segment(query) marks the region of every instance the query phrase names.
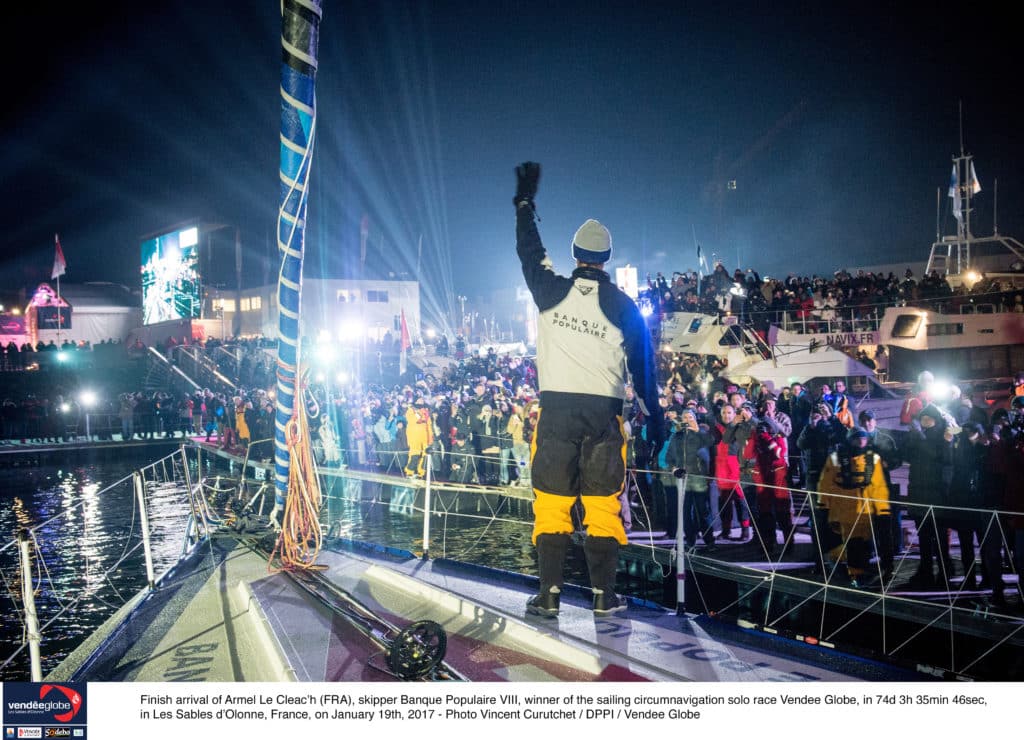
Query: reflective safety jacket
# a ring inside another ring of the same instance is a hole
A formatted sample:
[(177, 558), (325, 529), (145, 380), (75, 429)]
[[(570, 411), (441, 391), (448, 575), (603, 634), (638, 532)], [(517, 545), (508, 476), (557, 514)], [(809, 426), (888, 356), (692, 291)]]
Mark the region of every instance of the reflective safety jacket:
[(819, 482), (820, 505), (828, 509), (828, 520), (846, 539), (853, 537), (872, 538), (872, 517), (890, 514), (889, 491), (885, 481), (880, 456), (869, 451), (864, 454), (850, 455), (843, 451), (831, 453), (826, 460)]

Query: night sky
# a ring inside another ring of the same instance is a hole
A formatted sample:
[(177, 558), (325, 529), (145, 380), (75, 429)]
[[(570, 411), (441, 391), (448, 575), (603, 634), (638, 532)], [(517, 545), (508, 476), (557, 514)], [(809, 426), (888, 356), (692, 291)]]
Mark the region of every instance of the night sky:
[[(960, 5), (912, 13), (866, 4), (574, 2), (324, 2), (317, 84), (319, 119), (308, 218), (306, 275), (350, 276), (358, 263), (360, 218), (370, 218), (368, 269), (376, 274), (413, 275), (418, 260), (427, 294), (474, 294), (522, 282), (514, 252), (513, 165), (531, 158), (545, 167), (537, 202), (541, 233), (560, 271), (570, 269), (569, 240), (587, 217), (604, 221), (614, 237), (613, 267), (630, 262), (644, 273), (695, 268), (695, 240), (727, 263), (775, 275), (924, 259), (935, 234), (936, 188), (942, 188), (942, 227), (953, 230), (947, 191), (952, 155), (959, 152), (958, 105), (963, 104), (965, 149), (974, 155), (983, 190), (975, 202), (976, 234), (992, 231), (994, 178), (999, 178), (999, 231), (1024, 238), (1024, 148), (1021, 133), (1019, 26), (993, 4)], [(139, 239), (193, 217), (240, 227), (249, 267), (272, 251), (278, 192), (280, 22), (277, 2), (265, 0), (196, 11), (204, 2), (105, 3), (68, 9), (42, 4), (5, 11), (8, 43), (3, 52), (7, 100), (2, 113), (3, 230), (0, 269), (4, 289), (30, 288), (51, 274), (54, 232), (60, 232), (71, 282), (105, 280), (137, 285)]]

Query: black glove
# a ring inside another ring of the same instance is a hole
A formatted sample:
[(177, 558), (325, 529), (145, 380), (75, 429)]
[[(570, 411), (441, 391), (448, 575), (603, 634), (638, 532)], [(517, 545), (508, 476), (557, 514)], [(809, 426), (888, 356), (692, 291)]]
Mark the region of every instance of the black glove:
[(539, 163), (531, 162), (528, 161), (521, 164), (516, 167), (517, 189), (514, 198), (514, 204), (517, 208), (524, 202), (528, 203), (532, 209), (535, 196), (537, 191), (541, 167)]
[(680, 479), (684, 478), (686, 474), (686, 469), (679, 467), (673, 469), (672, 473), (676, 478)]

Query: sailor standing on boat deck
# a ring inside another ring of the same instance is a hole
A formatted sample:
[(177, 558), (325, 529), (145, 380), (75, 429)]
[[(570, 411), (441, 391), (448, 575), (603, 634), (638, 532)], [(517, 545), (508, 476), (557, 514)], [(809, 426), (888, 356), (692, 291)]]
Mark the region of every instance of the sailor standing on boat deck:
[(613, 591), (620, 547), (627, 542), (618, 499), (625, 482), (627, 440), (622, 417), (627, 383), (631, 381), (647, 425), (647, 439), (659, 450), (665, 433), (656, 380), (656, 366), (647, 326), (636, 304), (612, 283), (603, 268), (612, 253), (609, 230), (595, 220), (586, 220), (573, 237), (572, 253), (577, 265), (570, 278), (554, 273), (536, 227), (534, 201), (541, 166), (528, 161), (516, 168), (517, 250), (527, 285), (538, 308), (537, 363), (540, 407), (532, 452), (532, 484), (535, 494), (533, 539), (538, 551), (540, 593), (528, 601), (527, 612), (550, 617), (558, 615), (564, 564), (574, 527), (570, 511), (578, 498), (582, 502), (587, 535), (583, 545), (594, 595), (594, 615), (602, 616), (625, 609), (625, 601)]

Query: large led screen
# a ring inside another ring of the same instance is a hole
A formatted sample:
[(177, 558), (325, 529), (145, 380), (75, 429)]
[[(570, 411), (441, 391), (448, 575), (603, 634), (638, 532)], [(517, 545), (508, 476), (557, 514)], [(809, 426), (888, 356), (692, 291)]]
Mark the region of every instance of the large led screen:
[(143, 324), (151, 324), (171, 320), (200, 317), (202, 295), (198, 263), (198, 228), (192, 227), (144, 241), (141, 248), (141, 266), (143, 301)]

